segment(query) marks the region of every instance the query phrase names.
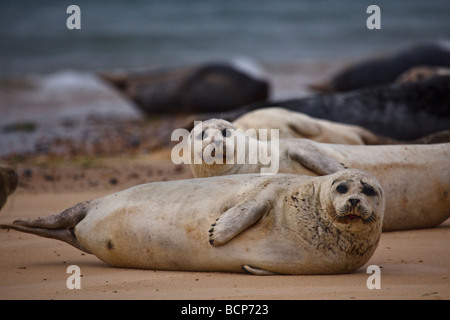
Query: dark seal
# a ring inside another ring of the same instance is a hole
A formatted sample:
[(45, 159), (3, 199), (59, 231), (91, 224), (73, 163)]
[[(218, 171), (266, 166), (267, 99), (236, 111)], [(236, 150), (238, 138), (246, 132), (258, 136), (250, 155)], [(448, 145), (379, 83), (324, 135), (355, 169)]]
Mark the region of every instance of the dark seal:
[(147, 114), (164, 113), (177, 113), (182, 114), (216, 112), (231, 110), (242, 106), (260, 101), (265, 101), (269, 95), (269, 83), (265, 80), (256, 78), (231, 64), (223, 63), (212, 63), (194, 67), (176, 68), (154, 71), (145, 71), (133, 73), (117, 74), (101, 74), (102, 78), (113, 84), (127, 97), (133, 100), (139, 108)]
[(311, 88), (323, 92), (337, 92), (348, 91), (366, 87), (394, 82), (401, 74), (412, 68), (420, 66), (426, 66), (437, 67), (441, 66), (450, 67), (450, 51), (442, 45), (436, 44), (421, 44), (404, 49), (382, 58), (366, 60), (350, 66), (334, 75), (330, 81), (322, 84), (311, 85)]

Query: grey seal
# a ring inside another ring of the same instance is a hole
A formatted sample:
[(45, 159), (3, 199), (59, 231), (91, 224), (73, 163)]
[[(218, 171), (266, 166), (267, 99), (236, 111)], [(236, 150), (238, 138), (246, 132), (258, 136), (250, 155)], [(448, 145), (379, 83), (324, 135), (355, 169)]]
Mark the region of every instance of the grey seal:
[(422, 66), (439, 67), (450, 67), (450, 50), (445, 44), (433, 43), (424, 43), (407, 47), (381, 57), (369, 59), (348, 66), (334, 75), (329, 81), (319, 84), (311, 85), (312, 88), (322, 92), (338, 92), (355, 90), (365, 87), (381, 85), (394, 82), (401, 74), (413, 68)]

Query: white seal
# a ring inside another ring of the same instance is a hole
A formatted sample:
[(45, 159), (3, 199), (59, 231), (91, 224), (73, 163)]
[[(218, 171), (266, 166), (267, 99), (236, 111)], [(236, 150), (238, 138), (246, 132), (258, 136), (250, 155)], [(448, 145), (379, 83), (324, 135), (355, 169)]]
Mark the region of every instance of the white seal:
[(265, 176), (257, 175), (240, 175), (151, 183), (138, 186), (94, 200), (78, 204), (56, 215), (26, 221), (18, 220), (0, 227), (4, 229), (13, 229), (64, 241), (82, 250), (93, 254), (110, 265), (121, 267), (173, 270), (241, 272), (245, 270), (254, 274), (331, 274), (352, 272), (365, 264), (371, 257), (379, 242), (384, 211), (384, 193), (378, 181), (366, 172), (358, 170), (344, 170), (329, 176), (315, 177), (287, 174)]

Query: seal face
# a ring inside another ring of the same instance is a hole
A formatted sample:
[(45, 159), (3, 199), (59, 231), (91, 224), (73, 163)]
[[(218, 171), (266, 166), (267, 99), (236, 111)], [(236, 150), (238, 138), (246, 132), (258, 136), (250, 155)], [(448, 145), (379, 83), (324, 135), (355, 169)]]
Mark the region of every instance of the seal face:
[[(352, 272), (366, 263), (378, 245), (384, 212), (384, 199), (380, 184), (376, 179), (365, 172), (351, 169), (322, 177), (313, 177), (289, 174), (281, 174), (265, 176), (251, 174), (151, 183), (134, 187), (105, 197), (78, 204), (56, 215), (26, 221), (17, 220), (10, 224), (0, 225), (4, 229), (12, 229), (64, 241), (86, 252), (94, 254), (103, 261), (113, 266), (152, 269), (203, 271), (249, 272), (260, 275), (277, 273), (286, 274), (328, 274)], [(342, 194), (344, 184), (349, 190)]]
[(189, 135), (188, 141), (191, 152), (191, 169), (196, 177), (206, 177), (218, 175), (215, 173), (219, 171), (221, 175), (238, 173), (238, 167), (243, 164), (249, 164), (249, 159), (248, 157), (250, 148), (249, 143), (253, 143), (257, 149), (259, 141), (249, 139), (249, 136), (243, 134), (242, 130), (238, 131), (231, 123), (225, 120), (217, 119), (210, 119), (201, 123), (194, 127)]
[(371, 183), (364, 180), (355, 181), (344, 176), (333, 181), (330, 193), (334, 209), (334, 214), (333, 218), (340, 223), (352, 223), (356, 222), (369, 223), (376, 219), (376, 207), (380, 205), (380, 197), (382, 193), (381, 188), (375, 186)]

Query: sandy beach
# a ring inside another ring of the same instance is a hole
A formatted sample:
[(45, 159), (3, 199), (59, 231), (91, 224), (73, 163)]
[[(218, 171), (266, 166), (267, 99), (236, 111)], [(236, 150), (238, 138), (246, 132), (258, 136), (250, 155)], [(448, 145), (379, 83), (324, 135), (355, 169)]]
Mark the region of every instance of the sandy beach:
[[(117, 1), (106, 5), (98, 1), (78, 1), (78, 14), (67, 9), (69, 4), (49, 1), (22, 3), (9, 1), (1, 5), (0, 88), (0, 161), (12, 165), (19, 177), (18, 187), (0, 211), (0, 224), (56, 214), (80, 202), (97, 198), (144, 183), (194, 178), (188, 165), (175, 165), (171, 159), (171, 149), (179, 141), (171, 141), (171, 134), (176, 128), (191, 129), (194, 121), (213, 114), (217, 117), (228, 110), (190, 110), (177, 114), (145, 112), (124, 82), (119, 86), (98, 75), (118, 71), (132, 74), (212, 63), (249, 60), (268, 85), (267, 100), (274, 101), (296, 99), (321, 94), (310, 87), (330, 80), (338, 72), (367, 58), (384, 56), (409, 45), (432, 41), (448, 43), (449, 33), (448, 4), (438, 0), (430, 0), (426, 3), (409, 1), (381, 1), (382, 27), (374, 29), (367, 23), (373, 20), (367, 2), (305, 1), (191, 1), (153, 1), (137, 0), (132, 3)], [(435, 228), (383, 233), (376, 252), (365, 265), (351, 274), (308, 276), (273, 275), (267, 276), (214, 272), (194, 272), (116, 268), (63, 242), (11, 230), (0, 230), (0, 300), (155, 300), (146, 314), (150, 319), (163, 304), (167, 314), (182, 315), (180, 306), (206, 304), (212, 300), (228, 301), (269, 300), (450, 300), (450, 218)], [(379, 272), (379, 288), (370, 288), (372, 273), (367, 269), (374, 265)], [(73, 288), (71, 265), (80, 268), (80, 288)], [(157, 86), (158, 96), (167, 89)], [(29, 309), (35, 316), (43, 310)], [(166, 303), (178, 300), (175, 308)], [(296, 314), (301, 320), (305, 312)]]
[[(450, 299), (450, 219), (437, 228), (397, 232), (383, 233), (376, 252), (366, 265), (351, 274), (311, 276), (270, 276), (262, 277), (244, 274), (139, 270), (110, 267), (92, 255), (86, 254), (62, 242), (13, 231), (0, 230), (0, 299), (106, 299), (209, 300), (214, 299), (237, 300), (341, 299), (351, 300), (370, 299)], [(170, 161), (170, 149), (166, 148), (148, 155), (129, 157), (112, 157), (99, 159), (97, 163), (67, 161), (45, 166), (29, 162), (20, 163), (17, 168), (22, 182), (16, 193), (10, 198), (0, 214), (0, 223), (6, 223), (18, 218), (33, 218), (57, 213), (78, 202), (99, 197), (143, 182), (191, 178), (192, 174), (187, 167), (174, 166)], [(71, 265), (79, 266), (81, 273), (81, 289), (69, 289), (65, 283), (70, 275), (66, 269)], [(366, 283), (370, 275), (366, 272), (369, 265), (376, 265), (380, 267), (381, 288), (369, 290)]]
[[(170, 157), (171, 149), (177, 142), (170, 142), (170, 134), (176, 128), (184, 128), (193, 117), (172, 116), (142, 117), (132, 104), (97, 80), (84, 74), (59, 73), (46, 77), (33, 88), (16, 83), (2, 88), (4, 100), (0, 100), (0, 109), (5, 111), (7, 116), (2, 119), (3, 130), (0, 141), (4, 147), (2, 160), (14, 166), (19, 175), (19, 186), (0, 213), (0, 223), (7, 223), (19, 218), (33, 218), (57, 213), (79, 202), (96, 198), (140, 184), (150, 182), (194, 178), (188, 166), (173, 164)], [(108, 266), (93, 255), (86, 254), (62, 242), (13, 231), (0, 230), (0, 299), (53, 299), (62, 300), (81, 299), (86, 300), (111, 299), (194, 300), (261, 300), (336, 299), (356, 300), (367, 299), (392, 299), (431, 300), (450, 299), (450, 219), (436, 228), (430, 229), (383, 233), (378, 248), (368, 263), (352, 274), (312, 276), (272, 276), (262, 277), (245, 274), (164, 271), (125, 269)], [(325, 68), (323, 64), (308, 66), (301, 65), (294, 68), (271, 70), (273, 96), (279, 98), (312, 94), (305, 88), (308, 82), (325, 76), (319, 72)], [(367, 289), (367, 279), (372, 275), (366, 272), (369, 265), (380, 266), (381, 289)], [(66, 269), (72, 265), (79, 266), (81, 274), (81, 289), (69, 289), (66, 282), (71, 275)], [(82, 95), (85, 102), (81, 108), (74, 104)], [(23, 112), (22, 105), (29, 107), (29, 112)], [(11, 128), (8, 123), (17, 124)]]

